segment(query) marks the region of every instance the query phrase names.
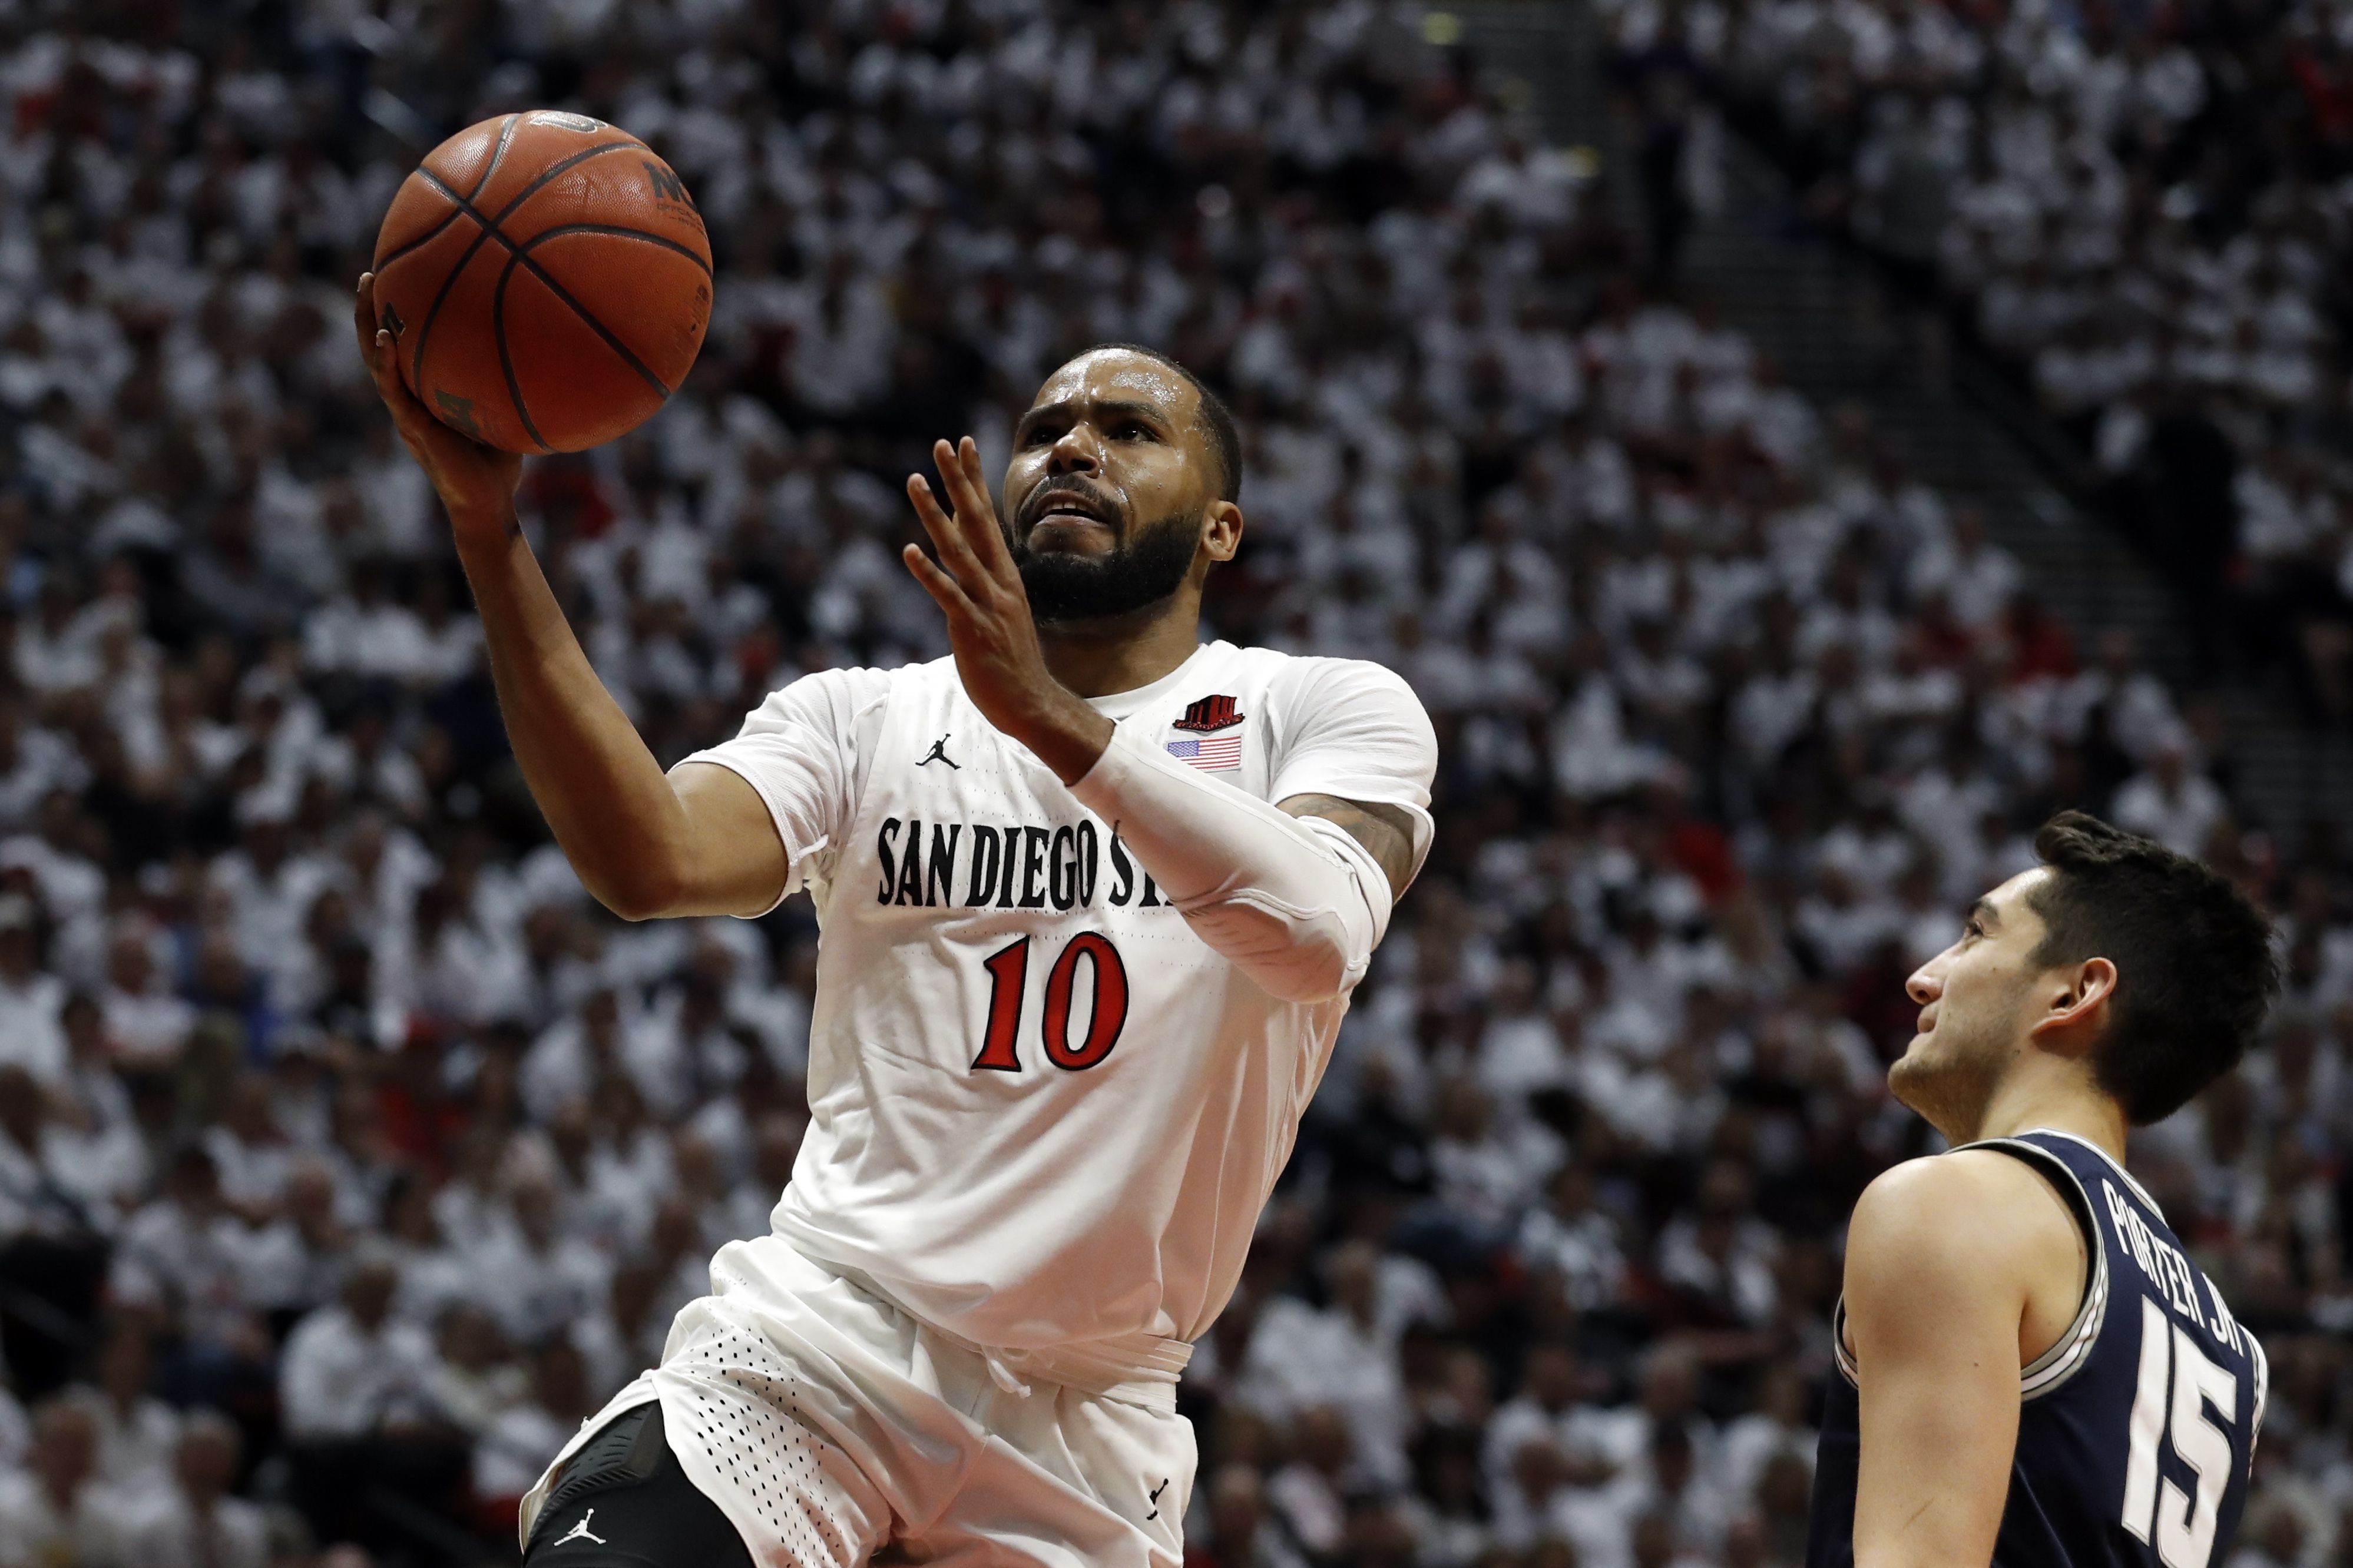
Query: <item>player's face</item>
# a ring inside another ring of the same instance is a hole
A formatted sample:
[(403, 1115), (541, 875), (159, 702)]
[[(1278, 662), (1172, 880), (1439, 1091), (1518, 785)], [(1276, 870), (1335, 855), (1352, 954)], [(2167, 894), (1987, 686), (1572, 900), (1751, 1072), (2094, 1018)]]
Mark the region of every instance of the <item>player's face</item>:
[(1017, 426), (1002, 507), (1013, 556), (1040, 621), (1092, 620), (1124, 615), (1171, 597), (1191, 572), (1201, 551), (1215, 464), (1198, 425), (1198, 395), (1183, 376), (1148, 356), (1108, 349), (1083, 355), (1053, 374)]
[(1906, 992), (1921, 1007), (1916, 1032), (1905, 1055), (1890, 1068), (1889, 1086), (1898, 1100), (1944, 1131), (1973, 1125), (2010, 1063), (2024, 1050), (2034, 1016), (2032, 981), (2042, 972), (2032, 957), (2044, 933), (2043, 921), (2026, 900), (2029, 894), (2050, 872), (2040, 867), (2013, 878), (1980, 899), (1968, 913), (1959, 939), (1916, 971), (1907, 982)]

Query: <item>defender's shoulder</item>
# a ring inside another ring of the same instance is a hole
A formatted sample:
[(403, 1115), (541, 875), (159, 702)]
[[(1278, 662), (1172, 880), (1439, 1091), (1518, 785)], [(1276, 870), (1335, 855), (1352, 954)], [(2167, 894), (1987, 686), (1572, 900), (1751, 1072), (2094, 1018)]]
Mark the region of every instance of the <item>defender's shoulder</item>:
[(2030, 1259), (2052, 1244), (2071, 1249), (2077, 1244), (2077, 1226), (2049, 1174), (2025, 1160), (1993, 1147), (1968, 1147), (1900, 1163), (1875, 1176), (1858, 1199), (1849, 1228), (1848, 1256), (1867, 1255), (1875, 1267), (1972, 1269)]

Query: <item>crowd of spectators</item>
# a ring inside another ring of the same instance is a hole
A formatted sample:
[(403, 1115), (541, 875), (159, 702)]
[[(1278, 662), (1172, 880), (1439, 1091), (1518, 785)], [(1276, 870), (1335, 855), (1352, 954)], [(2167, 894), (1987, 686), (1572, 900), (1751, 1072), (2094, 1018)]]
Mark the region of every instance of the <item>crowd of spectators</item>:
[(2314, 715), (2338, 728), (2353, 722), (2353, 469), (2343, 462), (2348, 399), (2346, 330), (2353, 321), (2353, 16), (2329, 0), (2223, 0), (2066, 5), (2042, 0), (1605, 0), (1634, 79), (1701, 82), (1784, 158), (1814, 218), (1867, 242), (1916, 286), (1937, 290), (2076, 444), (2088, 481), (2183, 591), (2207, 658), (2250, 658), (2296, 671)]
[(548, 842), (502, 745), (464, 591), (433, 505), (362, 377), (346, 312), (385, 202), (426, 144), (492, 111), (557, 102), (617, 121), (664, 151), (709, 216), (719, 264), (712, 335), (691, 384), (656, 422), (612, 447), (531, 468), (523, 521), (602, 676), (666, 763), (713, 740), (798, 671), (943, 652), (936, 613), (893, 557), (915, 529), (893, 487), (934, 437), (971, 429), (995, 455), (1045, 370), (1099, 339), (1162, 344), (1231, 394), (1246, 439), (1248, 544), (1210, 588), (1213, 630), (1233, 641), (1378, 658), (1409, 676), (1440, 731), (1437, 847), (1366, 981), (1240, 1288), (1181, 1385), (1203, 1452), (1186, 1533), (1198, 1568), (1757, 1568), (1798, 1563), (1844, 1215), (1874, 1171), (1930, 1143), (1882, 1083), (1914, 1016), (1901, 985), (2054, 807), (2085, 805), (2225, 867), (2282, 912), (2293, 983), (2274, 1038), (2244, 1070), (2137, 1146), (2137, 1165), (2277, 1369), (2246, 1562), (2299, 1567), (2353, 1546), (2341, 1331), (2353, 1327), (2336, 1155), (2353, 1111), (2353, 880), (2327, 841), (2274, 846), (2234, 821), (2213, 713), (2173, 695), (2116, 635), (2080, 653), (1977, 519), (1912, 480), (1856, 411), (1810, 408), (1736, 332), (1657, 295), (1588, 165), (1541, 145), (1448, 24), (1407, 0), (679, 0), (674, 4), (0, 0), (0, 1564), (339, 1567), (509, 1561), (514, 1502), (577, 1422), (649, 1360), (720, 1241), (759, 1232), (797, 1155), (816, 929), (802, 900), (763, 921), (622, 925), (595, 908)]

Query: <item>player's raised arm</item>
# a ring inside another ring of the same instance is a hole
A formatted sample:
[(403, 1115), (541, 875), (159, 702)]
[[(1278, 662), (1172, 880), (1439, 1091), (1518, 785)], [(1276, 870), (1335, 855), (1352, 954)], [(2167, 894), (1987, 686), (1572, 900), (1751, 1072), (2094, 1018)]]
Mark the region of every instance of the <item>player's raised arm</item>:
[(533, 796), (583, 883), (606, 907), (632, 921), (665, 915), (758, 912), (772, 905), (787, 882), (786, 855), (770, 813), (750, 784), (724, 767), (691, 764), (668, 776), (594, 672), (516, 522), (514, 499), (522, 458), (469, 440), (434, 418), (400, 379), (391, 335), (377, 329), (371, 276), (361, 279), (354, 319), (359, 346), (404, 442), (431, 479), (449, 514), (460, 559), (474, 593), (506, 731)]
[(1990, 1562), (2008, 1496), (2021, 1412), (2021, 1336), (2037, 1332), (2027, 1321), (2037, 1298), (2067, 1300), (2080, 1291), (2084, 1264), (2081, 1232), (2049, 1184), (2019, 1160), (1991, 1151), (1966, 1151), (1900, 1164), (1875, 1180), (1858, 1203), (1851, 1224), (1844, 1269), (1845, 1331), (1854, 1358), (1861, 1417), (1861, 1460), (1852, 1533), (1855, 1568), (1982, 1568)]

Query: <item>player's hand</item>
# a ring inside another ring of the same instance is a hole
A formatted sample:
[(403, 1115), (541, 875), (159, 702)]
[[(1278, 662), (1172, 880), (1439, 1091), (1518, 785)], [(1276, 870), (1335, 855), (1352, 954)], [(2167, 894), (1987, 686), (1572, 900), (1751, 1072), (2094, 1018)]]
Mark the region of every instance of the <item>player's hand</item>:
[(936, 563), (913, 542), (902, 552), (909, 569), (945, 612), (950, 640), (965, 692), (993, 726), (1028, 746), (1068, 784), (1088, 772), (1110, 740), (1113, 725), (1058, 681), (1047, 667), (1031, 608), (989, 497), (976, 445), (968, 436), (956, 446), (938, 440), (933, 450), (951, 510), (944, 510), (928, 481), (919, 474), (908, 478), (907, 493), (939, 556)]
[(470, 440), (440, 422), (407, 387), (399, 370), (397, 346), (391, 333), (379, 328), (373, 273), (360, 277), (353, 320), (362, 356), (407, 449), (427, 475), (449, 515), (460, 543), (495, 542), (505, 538), (514, 525), (513, 498), (522, 474), (522, 457)]

